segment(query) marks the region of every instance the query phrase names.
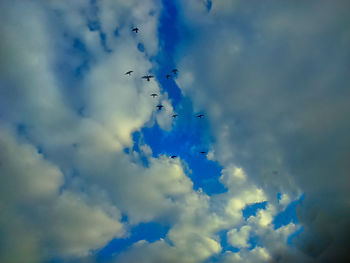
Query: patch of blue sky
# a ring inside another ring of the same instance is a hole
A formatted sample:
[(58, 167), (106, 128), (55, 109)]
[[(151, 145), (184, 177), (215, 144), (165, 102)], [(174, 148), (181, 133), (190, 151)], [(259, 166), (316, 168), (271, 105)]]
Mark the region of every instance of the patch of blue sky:
[[(222, 230), (224, 231), (220, 231), (218, 234), (220, 238), (220, 244), (222, 248), (222, 253), (224, 253), (227, 251), (235, 252), (239, 252), (240, 250), (240, 248), (233, 246), (228, 242), (227, 237), (227, 232), (228, 234), (229, 230)], [(249, 247), (247, 248), (250, 250), (254, 249), (257, 245), (261, 246), (260, 242), (259, 244), (259, 240), (258, 236), (251, 234), (248, 240)], [(212, 262), (211, 260), (210, 262)]]
[[(299, 222), (297, 217), (296, 210), (297, 205), (301, 205), (303, 200), (305, 199), (305, 194), (302, 194), (300, 198), (297, 200), (291, 202), (285, 209), (285, 210), (276, 215), (273, 221), (274, 229), (277, 229), (290, 223), (298, 224)], [(288, 245), (293, 245), (293, 240), (299, 236), (304, 230), (304, 226), (300, 226), (300, 228), (290, 235), (288, 236), (287, 241)], [(280, 200), (282, 195), (279, 192), (277, 195), (278, 200)]]
[(248, 243), (250, 245), (249, 250), (253, 250), (256, 246), (262, 246), (262, 245), (259, 241), (259, 237), (257, 235), (251, 234), (249, 238)]
[(255, 216), (257, 211), (260, 209), (265, 209), (267, 205), (268, 202), (266, 201), (264, 202), (256, 203), (249, 205), (248, 205), (242, 210), (243, 216), (246, 220), (247, 219), (251, 216)]
[[(274, 229), (277, 229), (290, 223), (298, 224), (299, 222), (296, 213), (296, 206), (302, 202), (305, 197), (304, 193), (300, 198), (296, 200), (291, 202), (285, 209), (285, 210), (276, 215), (273, 221)], [(278, 198), (280, 198), (280, 195), (278, 195)]]
[(236, 253), (240, 251), (240, 248), (235, 247), (230, 244), (227, 240), (227, 234), (228, 230), (223, 230), (218, 233), (220, 240), (220, 244), (222, 249), (220, 254), (216, 254), (210, 257), (206, 260), (203, 262), (208, 263), (221, 262), (221, 255), (225, 253), (226, 252), (231, 252)]
[(142, 153), (140, 150), (140, 145), (144, 144), (143, 135), (141, 132), (137, 131), (132, 134), (133, 144), (132, 148), (126, 148), (124, 149), (124, 153), (129, 154), (132, 152), (136, 152), (141, 154), (137, 157), (137, 162), (141, 161), (142, 165), (145, 167), (149, 167), (149, 162), (148, 158), (144, 155), (142, 155)]
[(169, 226), (157, 223), (151, 222), (149, 223), (142, 223), (134, 227), (130, 231), (130, 236), (125, 238), (118, 238), (114, 239), (107, 244), (104, 248), (97, 252), (96, 259), (97, 257), (97, 262), (102, 262), (110, 260), (116, 255), (121, 252), (124, 251), (135, 243), (141, 240), (146, 240), (149, 242), (154, 242), (160, 240), (161, 237), (165, 239), (167, 234), (169, 230)]
[(238, 248), (233, 246), (228, 242), (227, 237), (228, 230), (222, 230), (224, 231), (220, 231), (218, 234), (220, 238), (220, 244), (222, 248), (222, 253), (227, 252), (225, 251), (238, 252), (241, 250)]
[[(195, 124), (193, 128), (186, 128), (181, 125), (176, 125), (172, 131), (168, 132), (163, 131), (156, 123), (152, 128), (143, 128), (141, 131), (143, 135), (144, 142), (151, 147), (154, 158), (160, 156), (158, 155), (164, 154), (169, 156), (176, 155), (187, 163), (192, 172), (190, 176), (194, 184), (194, 189), (202, 188), (204, 192), (210, 195), (216, 193), (221, 193), (226, 191), (226, 188), (217, 180), (221, 174), (222, 167), (216, 162), (208, 160), (205, 155), (200, 153), (200, 151), (207, 151), (207, 150), (201, 141), (202, 137), (200, 134), (200, 129), (196, 128)], [(194, 116), (194, 122), (202, 120), (196, 120)], [(178, 119), (174, 121), (180, 121)]]
[(138, 43), (137, 47), (140, 52), (145, 52), (145, 48), (143, 44), (142, 43)]
[[(193, 111), (192, 104), (189, 98), (183, 97), (173, 78), (177, 76), (170, 71), (175, 68), (173, 57), (176, 45), (179, 40), (178, 32), (176, 27), (177, 19), (177, 12), (175, 4), (169, 1), (163, 1), (164, 8), (160, 20), (159, 35), (161, 52), (153, 59), (159, 67), (156, 67), (155, 74), (162, 90), (167, 92), (174, 108), (174, 113), (180, 115), (174, 120), (173, 129), (169, 132), (163, 130), (156, 124), (152, 127), (145, 127), (133, 134), (134, 145), (132, 151), (140, 152), (138, 143), (144, 143), (150, 146), (154, 157), (164, 154), (169, 156), (174, 155), (178, 156), (186, 162), (192, 172), (190, 175), (193, 181), (195, 189), (201, 188), (208, 194), (225, 192), (226, 190), (222, 184), (218, 181), (222, 167), (216, 162), (207, 160), (205, 155), (199, 153), (202, 151), (208, 151), (208, 146), (213, 139), (210, 133), (209, 125), (206, 119), (198, 119)], [(138, 47), (141, 52), (144, 49), (143, 45), (139, 43)], [(125, 149), (124, 152), (129, 154), (131, 149)], [(172, 78), (167, 79), (166, 74), (171, 74)], [(144, 165), (147, 165), (146, 160), (143, 160)], [(181, 74), (181, 68), (178, 73)]]
[(291, 234), (287, 239), (287, 243), (292, 246), (294, 245), (294, 239), (298, 238), (299, 235), (304, 231), (304, 227), (302, 225), (298, 230)]
[[(157, 124), (154, 127), (141, 129), (146, 143), (150, 146), (153, 152), (153, 156), (157, 157), (159, 154), (176, 155), (186, 162), (192, 172), (191, 177), (195, 189), (202, 188), (207, 194), (220, 193), (226, 191), (224, 187), (218, 180), (222, 167), (216, 162), (207, 160), (205, 155), (199, 153), (202, 151), (208, 151), (208, 146), (213, 139), (210, 133), (209, 125), (206, 119), (198, 119), (193, 111), (192, 102), (187, 98), (182, 96), (181, 91), (177, 86), (174, 80), (181, 71), (175, 74), (171, 72), (176, 66), (173, 58), (176, 51), (176, 45), (180, 40), (178, 15), (175, 3), (170, 1), (163, 1), (163, 10), (160, 20), (160, 25), (158, 31), (160, 42), (160, 51), (155, 60), (158, 66), (155, 73), (158, 81), (163, 91), (167, 92), (175, 112), (179, 115), (174, 121), (173, 129), (169, 132), (162, 131)], [(171, 75), (170, 79), (165, 78), (167, 74)]]
[[(177, 44), (180, 40), (177, 26), (178, 16), (176, 6), (174, 2), (170, 1), (162, 0), (163, 8), (160, 20), (160, 25), (158, 31), (161, 53), (160, 51), (156, 58), (156, 61), (159, 66), (156, 72), (157, 79), (161, 87), (168, 92), (169, 96), (172, 100), (173, 106), (174, 108), (180, 102), (182, 98), (180, 89), (176, 85), (173, 78), (177, 76), (170, 72), (175, 68), (175, 63), (173, 59)], [(166, 74), (170, 74), (172, 78), (166, 80)]]

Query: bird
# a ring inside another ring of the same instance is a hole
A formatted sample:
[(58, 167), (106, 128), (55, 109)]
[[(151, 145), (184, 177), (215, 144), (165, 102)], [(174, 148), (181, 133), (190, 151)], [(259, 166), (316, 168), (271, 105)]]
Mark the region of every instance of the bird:
[(152, 96), (153, 98), (159, 95), (154, 93), (149, 96)]
[(176, 75), (178, 71), (177, 69), (173, 69), (172, 72)]
[(177, 114), (173, 114), (172, 117), (175, 118), (179, 115)]
[(166, 75), (166, 79), (168, 79), (172, 76), (169, 74), (168, 74)]
[(132, 75), (130, 74), (134, 71), (131, 70), (127, 72), (126, 71), (125, 75)]
[(201, 118), (205, 115), (202, 114), (197, 115), (198, 118)]
[(156, 106), (158, 109), (159, 110), (161, 110), (164, 106), (160, 104)]
[(150, 78), (154, 78), (154, 76), (150, 75), (146, 75), (141, 78), (146, 79), (148, 80), (146, 81), (150, 81)]
[(206, 154), (208, 152), (204, 151), (199, 152), (202, 154)]
[(170, 158), (174, 159), (178, 156), (175, 155), (172, 155)]
[(132, 29), (133, 32), (138, 33), (139, 29), (136, 27)]

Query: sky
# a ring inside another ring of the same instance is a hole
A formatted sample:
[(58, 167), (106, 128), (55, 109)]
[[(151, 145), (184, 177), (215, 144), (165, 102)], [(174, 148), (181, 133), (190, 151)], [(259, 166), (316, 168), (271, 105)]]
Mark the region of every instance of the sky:
[[(29, 0), (2, 0), (0, 7), (0, 263), (125, 263), (142, 262), (146, 263), (325, 262), (349, 262), (350, 226), (350, 77), (350, 31), (349, 2), (340, 0), (281, 1), (241, 0)], [(149, 82), (140, 77), (149, 74), (154, 76)], [(138, 34), (132, 31), (137, 26)]]

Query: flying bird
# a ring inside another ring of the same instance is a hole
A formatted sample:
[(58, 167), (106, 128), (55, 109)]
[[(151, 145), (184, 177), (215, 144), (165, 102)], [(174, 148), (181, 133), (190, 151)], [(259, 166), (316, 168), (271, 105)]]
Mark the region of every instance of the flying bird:
[(141, 78), (146, 79), (148, 80), (146, 81), (150, 81), (150, 78), (154, 78), (154, 76), (150, 75), (146, 75)]
[(168, 74), (166, 75), (166, 79), (168, 79), (172, 76), (169, 74)]
[(159, 95), (154, 93), (149, 96), (152, 96), (153, 98)]
[(198, 118), (201, 118), (205, 115), (202, 114), (197, 115)]
[(174, 159), (178, 156), (175, 155), (172, 155), (170, 158)]
[(172, 117), (175, 118), (179, 115), (177, 114), (173, 114)]
[(173, 69), (172, 72), (176, 75), (178, 71), (177, 69)]
[(158, 109), (159, 110), (161, 110), (164, 106), (160, 104), (156, 106)]
[(127, 72), (126, 71), (125, 75), (129, 75), (130, 76), (133, 71), (131, 70)]
[(204, 151), (199, 152), (202, 154), (206, 154), (208, 152)]
[(136, 27), (132, 29), (133, 32), (138, 33), (139, 29)]

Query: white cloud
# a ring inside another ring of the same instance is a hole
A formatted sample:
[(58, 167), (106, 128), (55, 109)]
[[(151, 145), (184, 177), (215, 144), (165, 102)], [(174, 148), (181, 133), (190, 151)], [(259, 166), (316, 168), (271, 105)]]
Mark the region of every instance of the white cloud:
[(280, 201), (279, 199), (279, 204), (280, 204), (285, 207), (291, 202), (290, 197), (288, 194), (281, 194)]
[(233, 246), (239, 248), (246, 248), (250, 246), (248, 243), (249, 239), (249, 235), (251, 227), (249, 226), (244, 226), (238, 230), (236, 229), (230, 229), (232, 230), (228, 231), (227, 236), (228, 242)]
[(78, 194), (65, 191), (60, 195), (60, 189), (63, 183), (63, 175), (57, 166), (43, 158), (32, 145), (25, 143), (18, 143), (11, 132), (0, 130), (1, 158), (1, 200), (0, 211), (4, 216), (0, 222), (0, 228), (4, 231), (3, 238), (8, 241), (0, 247), (2, 262), (11, 262), (15, 260), (31, 262), (38, 262), (46, 257), (70, 255), (86, 256), (91, 249), (95, 249), (105, 245), (112, 237), (123, 235), (123, 227), (119, 221), (121, 216), (118, 210), (107, 203), (98, 207), (90, 205)]
[[(49, 250), (53, 250), (53, 255), (67, 256), (65, 255), (83, 256), (87, 256), (90, 250), (102, 247), (114, 237), (122, 237), (124, 233), (122, 223), (118, 222), (121, 217), (119, 212), (113, 206), (109, 207), (109, 211), (105, 211), (101, 205), (97, 206), (90, 206), (74, 193), (64, 192), (57, 200), (53, 206), (49, 216), (43, 215), (43, 221), (48, 220), (52, 225), (45, 229), (49, 239), (46, 246), (49, 246)], [(115, 212), (110, 214), (106, 212)]]

